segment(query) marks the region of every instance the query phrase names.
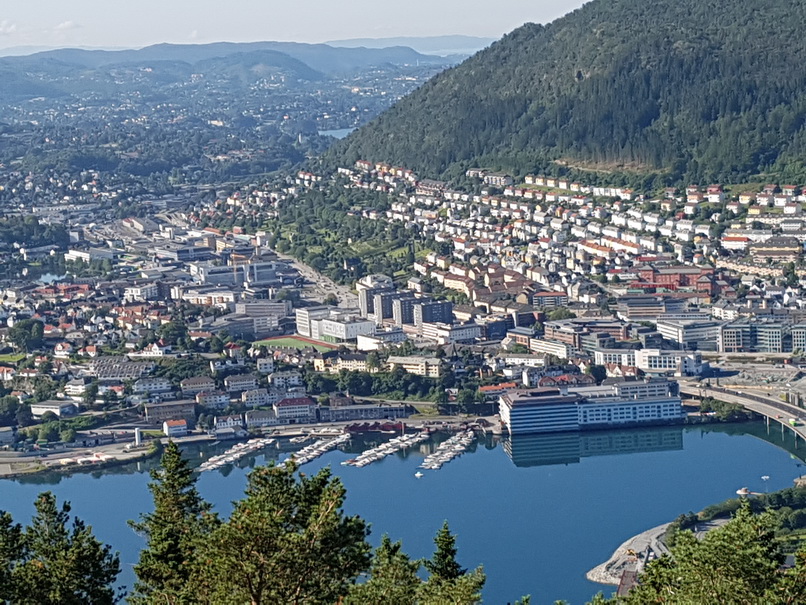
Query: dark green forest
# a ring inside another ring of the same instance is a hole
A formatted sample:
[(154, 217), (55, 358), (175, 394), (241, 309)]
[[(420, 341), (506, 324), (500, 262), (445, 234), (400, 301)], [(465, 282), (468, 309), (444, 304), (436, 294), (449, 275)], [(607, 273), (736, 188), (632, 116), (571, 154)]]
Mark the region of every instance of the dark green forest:
[(806, 20), (806, 3), (802, 0), (658, 0), (596, 0), (546, 26), (526, 24), (455, 68), (444, 71), (363, 128), (332, 148), (328, 161), (343, 164), (362, 158), (405, 165), (423, 176), (455, 177), (471, 166), (509, 171), (518, 176), (535, 171), (603, 170), (622, 175), (642, 175), (654, 185), (677, 182), (737, 182), (760, 174), (788, 182), (806, 177), (806, 132), (804, 126), (806, 72), (800, 68), (806, 58), (806, 39), (800, 34)]

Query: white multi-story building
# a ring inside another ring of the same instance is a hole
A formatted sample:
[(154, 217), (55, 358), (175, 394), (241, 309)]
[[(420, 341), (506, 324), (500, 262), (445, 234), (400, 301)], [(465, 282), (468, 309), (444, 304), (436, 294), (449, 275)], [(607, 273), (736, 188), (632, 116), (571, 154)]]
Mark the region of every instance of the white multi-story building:
[(257, 389), (245, 390), (241, 395), (241, 402), (248, 407), (258, 407), (268, 405), (270, 401), (268, 391), (264, 388)]
[(318, 321), (330, 317), (330, 307), (322, 306), (314, 307), (300, 308), (295, 310), (296, 324), (297, 333), (303, 336), (311, 338), (318, 338)]
[(460, 324), (432, 323), (423, 323), (420, 328), (422, 337), (435, 341), (438, 345), (443, 345), (455, 343), (464, 343), (473, 342), (481, 337), (481, 326), (474, 323)]
[(303, 385), (303, 381), (300, 372), (293, 370), (289, 371), (275, 372), (269, 375), (268, 379), (271, 386), (277, 389), (288, 389), (294, 387), (298, 387)]
[(239, 414), (235, 415), (221, 416), (216, 416), (214, 420), (214, 425), (216, 430), (231, 428), (243, 428), (243, 417)]
[(250, 410), (245, 413), (245, 420), (247, 428), (250, 429), (276, 425), (280, 422), (273, 410)]
[(225, 378), (224, 381), (225, 387), (228, 392), (232, 392), (243, 391), (257, 388), (257, 378), (251, 374), (241, 374), (239, 375), (232, 375)]
[(615, 364), (633, 367), (636, 365), (635, 350), (631, 349), (627, 350), (617, 349), (599, 349), (594, 351), (594, 360), (597, 365)]
[(441, 372), (441, 361), (437, 358), (418, 356), (408, 356), (404, 357), (398, 356), (390, 356), (387, 361), (391, 371), (397, 367), (401, 367), (409, 373), (422, 376), (431, 377), (439, 377)]
[(501, 419), (511, 434), (528, 433), (545, 433), (584, 430), (584, 429), (678, 422), (683, 418), (683, 410), (680, 398), (672, 396), (628, 399), (601, 397), (587, 398), (577, 394), (562, 395), (559, 389), (546, 388), (521, 391), (509, 391), (499, 398), (499, 408)]
[(307, 397), (296, 397), (292, 398), (285, 398), (275, 403), (273, 407), (278, 420), (282, 423), (292, 423), (313, 422), (316, 418), (316, 405), (313, 400)]
[(134, 382), (133, 391), (135, 394), (152, 393), (161, 393), (170, 392), (172, 389), (172, 384), (167, 378), (161, 377), (143, 377)]
[(722, 322), (698, 320), (658, 320), (657, 325), (657, 330), (664, 338), (684, 349), (716, 350), (716, 348)]
[(531, 352), (550, 354), (562, 359), (568, 359), (572, 349), (569, 345), (562, 343), (543, 339), (531, 338), (529, 341), (529, 348)]
[(124, 300), (127, 302), (144, 302), (157, 299), (159, 295), (159, 289), (156, 283), (145, 283), (147, 284), (131, 285), (125, 288), (124, 293)]
[(343, 319), (327, 318), (319, 320), (318, 337), (323, 340), (330, 342), (343, 342), (356, 340), (359, 335), (373, 335), (376, 329), (376, 325), (374, 321), (358, 319)]
[(264, 358), (258, 358), (256, 364), (257, 362), (257, 371), (262, 374), (271, 374), (274, 370), (275, 366), (274, 359), (270, 357), (266, 357)]
[(647, 373), (672, 373), (677, 376), (690, 376), (702, 374), (703, 369), (702, 355), (698, 352), (672, 351), (656, 349), (643, 349), (634, 351), (635, 366)]
[(196, 393), (196, 401), (199, 405), (210, 408), (218, 409), (222, 409), (228, 406), (230, 402), (229, 395), (222, 391), (207, 391), (207, 392)]
[(399, 343), (405, 341), (407, 337), (402, 329), (397, 328), (389, 330), (377, 332), (371, 335), (358, 335), (356, 346), (359, 351), (369, 351), (378, 350), (391, 344)]

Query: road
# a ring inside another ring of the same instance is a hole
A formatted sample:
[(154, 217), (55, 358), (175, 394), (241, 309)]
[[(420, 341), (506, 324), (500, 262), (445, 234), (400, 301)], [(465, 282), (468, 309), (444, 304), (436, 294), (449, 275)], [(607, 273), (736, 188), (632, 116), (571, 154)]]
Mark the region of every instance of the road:
[[(741, 391), (736, 391), (714, 386), (698, 386), (694, 383), (679, 381), (681, 394), (692, 395), (700, 397), (711, 397), (729, 403), (740, 405), (752, 411), (778, 422), (787, 427), (806, 441), (806, 427), (802, 424), (806, 416), (806, 410), (784, 402), (770, 398)], [(789, 424), (790, 417), (800, 420), (799, 426), (793, 426)]]
[(346, 308), (354, 308), (358, 307), (358, 296), (352, 292), (349, 287), (337, 284), (329, 278), (321, 274), (311, 267), (290, 256), (274, 252), (278, 257), (287, 262), (296, 269), (305, 280), (313, 284), (317, 294), (317, 298), (324, 299), (328, 294), (332, 293), (336, 295), (338, 299), (338, 306)]

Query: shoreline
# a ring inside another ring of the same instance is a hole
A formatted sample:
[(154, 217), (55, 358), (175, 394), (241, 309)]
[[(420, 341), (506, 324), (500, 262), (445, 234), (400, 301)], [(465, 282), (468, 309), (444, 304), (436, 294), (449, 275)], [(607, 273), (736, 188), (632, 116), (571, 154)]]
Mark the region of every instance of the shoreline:
[[(672, 522), (668, 522), (633, 536), (623, 543), (616, 549), (608, 560), (598, 565), (586, 573), (586, 578), (595, 583), (618, 586), (625, 571), (643, 571), (644, 566), (650, 561), (670, 552), (664, 540), (666, 532)], [(708, 532), (723, 525), (728, 522), (731, 518), (718, 518), (708, 521), (699, 521), (693, 530), (696, 537), (700, 539)]]
[(123, 458), (115, 458), (103, 460), (90, 464), (44, 464), (38, 459), (29, 463), (18, 461), (0, 464), (0, 469), (5, 465), (9, 466), (23, 464), (27, 464), (31, 467), (21, 470), (11, 470), (0, 472), (0, 481), (22, 479), (53, 472), (65, 475), (84, 472), (92, 472), (147, 460), (157, 455), (163, 450), (159, 447), (152, 447), (144, 451), (139, 451), (134, 455)]
[[(161, 452), (162, 448), (154, 445), (147, 445), (140, 449), (125, 449), (131, 442), (121, 442), (71, 449), (63, 449), (38, 455), (26, 455), (14, 456), (7, 452), (0, 456), (0, 481), (30, 477), (52, 472), (67, 475), (77, 472), (92, 472), (149, 459)], [(435, 416), (433, 417), (403, 418), (398, 419), (410, 428), (417, 429), (429, 423), (444, 422), (445, 424), (431, 427), (438, 430), (448, 431), (455, 430), (462, 422), (472, 422), (472, 418), (460, 418), (453, 416)], [(337, 427), (341, 429), (358, 421), (343, 422), (309, 425), (287, 425), (277, 433), (266, 433), (265, 436), (282, 438), (314, 433), (323, 429)], [(206, 434), (194, 434), (173, 439), (180, 446), (201, 443), (214, 443), (218, 439)], [(74, 458), (83, 452), (87, 457), (102, 453), (109, 458), (99, 458), (91, 464), (63, 463), (62, 460)], [(146, 443), (161, 442), (163, 446), (170, 439), (164, 437)], [(237, 439), (232, 442), (241, 441)]]
[(647, 559), (656, 558), (669, 552), (663, 540), (667, 529), (672, 523), (668, 522), (647, 530), (628, 539), (617, 548), (608, 560), (595, 567), (586, 573), (586, 578), (595, 583), (618, 586), (624, 571), (641, 571), (646, 563)]

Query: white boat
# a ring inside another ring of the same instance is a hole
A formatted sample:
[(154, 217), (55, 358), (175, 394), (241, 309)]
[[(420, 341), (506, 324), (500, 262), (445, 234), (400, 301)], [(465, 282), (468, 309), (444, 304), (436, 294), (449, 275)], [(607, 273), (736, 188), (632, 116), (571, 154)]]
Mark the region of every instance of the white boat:
[(414, 476), (417, 478), (420, 478), (424, 476), (423, 472), (417, 471)]

